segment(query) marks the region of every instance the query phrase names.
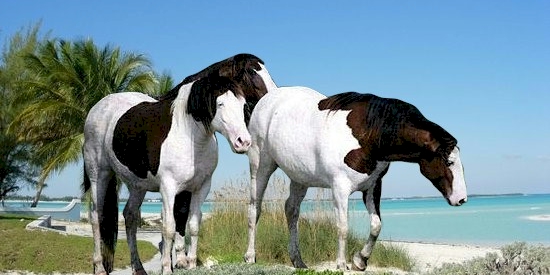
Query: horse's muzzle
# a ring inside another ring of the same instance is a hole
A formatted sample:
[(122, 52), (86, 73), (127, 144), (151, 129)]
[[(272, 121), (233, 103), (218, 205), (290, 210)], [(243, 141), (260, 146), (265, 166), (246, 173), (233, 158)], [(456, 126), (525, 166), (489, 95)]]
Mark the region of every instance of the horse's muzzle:
[(251, 139), (249, 138), (237, 137), (237, 138), (233, 143), (233, 148), (235, 152), (235, 153), (242, 154), (247, 152), (251, 144)]
[(446, 198), (449, 205), (454, 206), (460, 206), (467, 202), (467, 198), (463, 198), (457, 201), (452, 201), (448, 198)]

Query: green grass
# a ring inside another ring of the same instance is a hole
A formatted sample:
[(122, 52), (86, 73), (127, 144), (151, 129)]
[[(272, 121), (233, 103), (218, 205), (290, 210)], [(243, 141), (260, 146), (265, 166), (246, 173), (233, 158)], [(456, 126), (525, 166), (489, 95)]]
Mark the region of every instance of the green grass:
[[(239, 263), (243, 261), (243, 256), (247, 248), (247, 237), (248, 233), (246, 203), (218, 203), (214, 209), (213, 215), (202, 224), (200, 233), (199, 260), (213, 257), (221, 263)], [(259, 223), (256, 241), (256, 259), (259, 264), (278, 264), (291, 265), (287, 249), (288, 245), (289, 235), (285, 216), (281, 205), (274, 205), (263, 211)], [(337, 230), (333, 220), (326, 218), (315, 218), (311, 219), (299, 218), (299, 230), (300, 246), (303, 260), (309, 267), (327, 261), (335, 261), (337, 248)], [(413, 266), (413, 261), (404, 250), (397, 247), (378, 243), (368, 264), (380, 267), (395, 267), (409, 272)], [(353, 254), (361, 249), (365, 243), (364, 239), (359, 238), (350, 232), (347, 241), (347, 259), (349, 263)]]
[[(6, 215), (0, 215), (0, 237), (2, 244), (0, 247), (0, 272), (4, 272), (10, 270), (23, 270), (36, 273), (50, 273), (54, 272), (69, 273), (89, 273), (93, 271), (92, 262), (93, 245), (92, 238), (58, 234), (59, 233), (44, 231), (29, 231), (25, 229), (25, 226), (32, 221), (32, 218)], [(120, 239), (117, 243), (117, 247), (115, 255), (115, 268), (120, 268), (128, 266), (130, 264), (128, 247), (126, 241)], [(157, 248), (150, 243), (143, 241), (138, 241), (138, 247), (142, 261), (146, 261), (150, 259), (157, 253)]]

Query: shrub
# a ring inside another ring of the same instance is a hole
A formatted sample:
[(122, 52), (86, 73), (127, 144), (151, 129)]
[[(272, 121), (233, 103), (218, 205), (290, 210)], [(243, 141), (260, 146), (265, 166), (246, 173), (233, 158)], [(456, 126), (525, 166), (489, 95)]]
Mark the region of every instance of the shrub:
[(494, 253), (489, 253), (487, 256), (473, 259), (462, 264), (445, 264), (440, 268), (434, 269), (430, 274), (444, 275), (449, 274), (464, 275), (468, 274), (491, 275), (495, 274), (504, 275), (524, 275), (522, 274), (537, 275), (550, 274), (550, 247), (528, 245), (522, 242), (518, 242), (505, 246), (501, 250), (501, 255)]

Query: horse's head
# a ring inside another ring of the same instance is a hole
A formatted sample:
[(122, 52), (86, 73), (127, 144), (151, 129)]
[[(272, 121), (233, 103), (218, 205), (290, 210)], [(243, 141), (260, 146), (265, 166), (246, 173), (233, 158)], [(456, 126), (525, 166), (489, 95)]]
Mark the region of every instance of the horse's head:
[(460, 157), (459, 148), (454, 144), (448, 153), (440, 148), (436, 149), (433, 153), (424, 154), (421, 158), (419, 162), (421, 172), (426, 178), (430, 180), (435, 187), (439, 190), (451, 206), (459, 206), (466, 202), (467, 202), (467, 193), (463, 167)]
[(251, 143), (251, 137), (245, 124), (244, 113), (245, 98), (241, 87), (231, 79), (224, 77), (214, 76), (210, 76), (199, 79), (192, 84), (187, 106), (187, 112), (197, 121), (202, 122), (206, 130), (212, 132), (220, 132), (228, 141), (234, 153), (245, 153), (248, 149)]
[[(461, 161), (456, 139), (449, 133), (439, 125), (428, 120), (422, 114), (415, 106), (409, 103), (395, 99), (388, 99), (383, 100), (392, 107), (383, 112), (383, 116), (388, 115), (387, 120), (394, 122), (395, 127), (391, 127), (386, 124), (381, 124), (383, 128), (389, 129), (389, 133), (383, 136), (382, 143), (388, 140), (394, 140), (384, 146), (391, 151), (395, 148), (399, 148), (399, 154), (406, 157), (401, 160), (416, 162), (420, 165), (420, 172), (439, 190), (450, 205), (455, 206), (460, 206), (467, 201), (467, 192), (463, 167)], [(369, 116), (375, 116), (377, 112), (373, 112)]]
[(216, 75), (229, 78), (238, 83), (242, 90), (246, 103), (244, 107), (246, 124), (248, 124), (251, 114), (257, 102), (271, 89), (276, 87), (263, 62), (260, 58), (250, 54), (238, 54), (231, 57), (213, 64), (195, 74), (189, 76), (184, 79), (182, 83), (186, 84), (211, 75)]
[(463, 168), (460, 158), (456, 139), (438, 125), (426, 119), (416, 107), (409, 103), (397, 99), (383, 98), (370, 94), (364, 94), (349, 92), (332, 96), (319, 102), (319, 110), (351, 110), (347, 118), (353, 135), (357, 138), (363, 150), (353, 150), (354, 154), (347, 154), (345, 161), (355, 171), (368, 173), (370, 167), (362, 167), (368, 163), (369, 158), (385, 161), (401, 161), (419, 163), (421, 173), (438, 189), (451, 205), (458, 206), (467, 201), (467, 194)]

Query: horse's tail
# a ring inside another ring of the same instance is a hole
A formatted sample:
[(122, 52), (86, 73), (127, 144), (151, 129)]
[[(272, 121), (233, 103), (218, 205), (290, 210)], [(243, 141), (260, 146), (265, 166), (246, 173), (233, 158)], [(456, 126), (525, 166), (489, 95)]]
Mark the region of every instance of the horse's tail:
[[(101, 248), (101, 252), (103, 260), (103, 265), (106, 271), (109, 273), (113, 270), (114, 256), (116, 246), (118, 231), (118, 197), (116, 176), (113, 175), (107, 184), (105, 192), (105, 196), (103, 202), (96, 202), (99, 204), (103, 203), (103, 209), (102, 214), (98, 216), (102, 247)], [(84, 179), (82, 185), (82, 189), (84, 194), (88, 192), (91, 187), (91, 183), (86, 171), (84, 168)], [(95, 207), (97, 211), (97, 205)]]
[(118, 230), (118, 197), (116, 176), (113, 175), (108, 183), (103, 206), (103, 215), (99, 217), (100, 232), (102, 243), (102, 253), (104, 266), (107, 272), (111, 272), (113, 269), (114, 255), (116, 246)]
[(91, 183), (90, 181), (85, 167), (84, 166), (83, 173), (83, 181), (81, 185), (81, 187), (83, 195), (84, 195), (88, 192), (91, 187)]

